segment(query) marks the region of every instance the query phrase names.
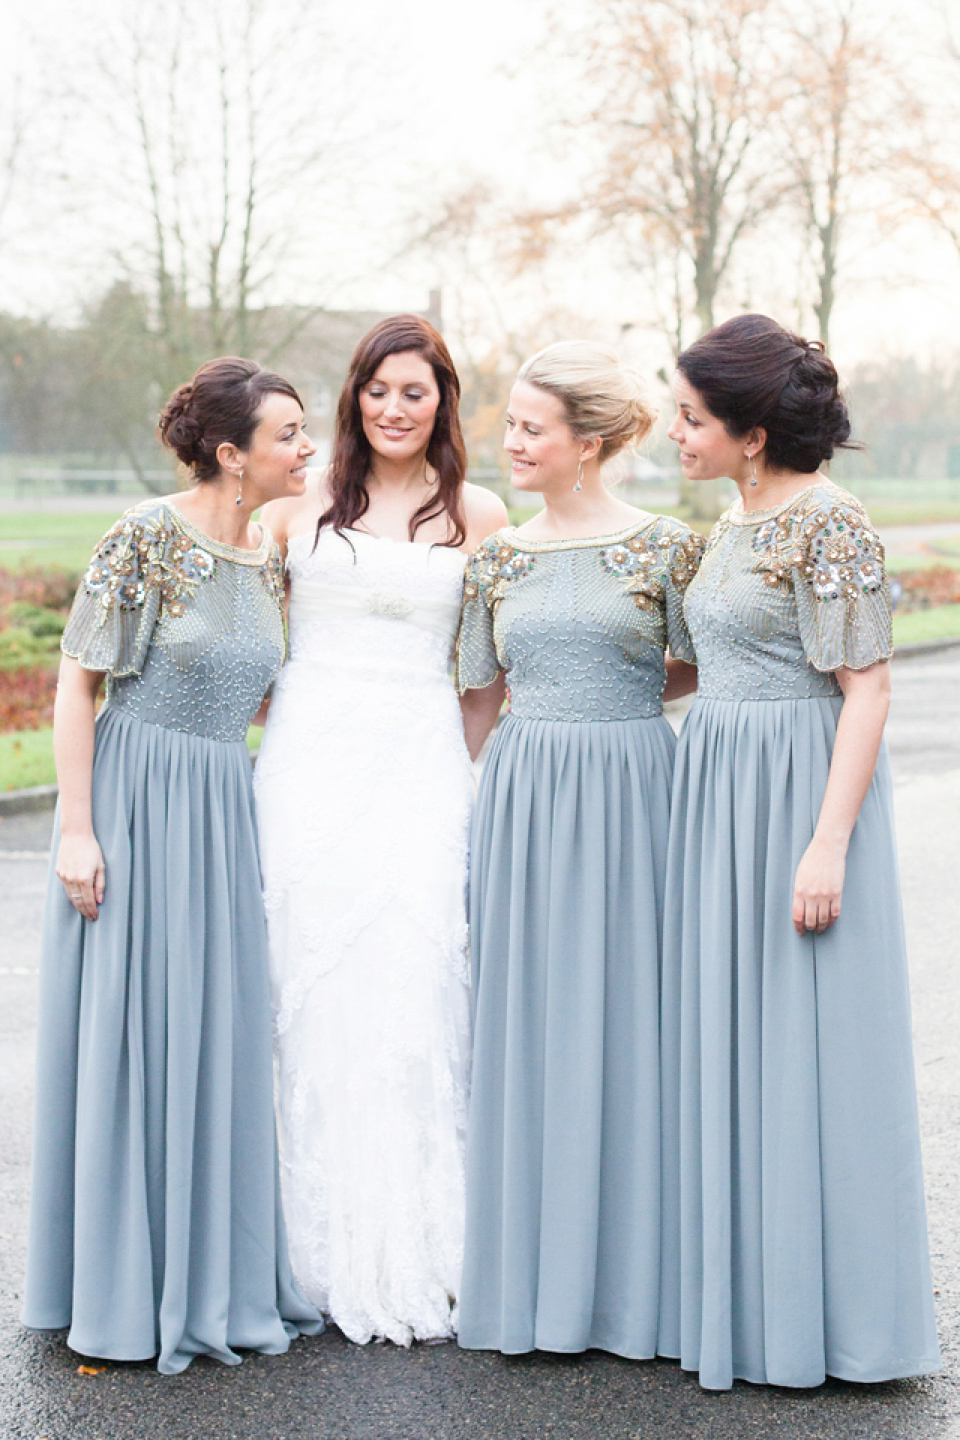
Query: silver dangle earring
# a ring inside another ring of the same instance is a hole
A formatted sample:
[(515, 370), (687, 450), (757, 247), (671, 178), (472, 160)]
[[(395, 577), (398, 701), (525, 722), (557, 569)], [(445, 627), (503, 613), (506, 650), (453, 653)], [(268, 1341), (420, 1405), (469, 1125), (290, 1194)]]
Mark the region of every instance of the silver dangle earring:
[(578, 463), (577, 479), (573, 489), (574, 492), (581, 492), (583, 487), (582, 485), (583, 473), (583, 461), (581, 457)]
[(751, 471), (749, 483), (751, 487), (756, 487), (758, 483), (755, 456), (750, 456)]
[(239, 507), (242, 503), (242, 493), (243, 469), (240, 470), (238, 478), (238, 491), (235, 504)]

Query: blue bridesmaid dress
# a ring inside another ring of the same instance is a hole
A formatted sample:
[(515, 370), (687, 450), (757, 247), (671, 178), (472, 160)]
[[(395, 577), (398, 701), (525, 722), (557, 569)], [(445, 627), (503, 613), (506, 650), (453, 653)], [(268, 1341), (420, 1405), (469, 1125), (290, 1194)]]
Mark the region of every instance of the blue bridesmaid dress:
[(297, 1294), (290, 1274), (277, 1177), (268, 961), (246, 729), (283, 657), (282, 572), (277, 547), (266, 531), (258, 551), (239, 550), (202, 535), (168, 502), (151, 500), (128, 512), (103, 540), (80, 586), (63, 639), (64, 652), (107, 677), (107, 698), (96, 723), (92, 822), (106, 862), (106, 893), (95, 923), (80, 917), (51, 869), (42, 950), (32, 1200), (23, 1324), (44, 1329), (69, 1327), (68, 1344), (82, 1354), (120, 1360), (158, 1359), (161, 1373), (178, 1373), (199, 1353), (238, 1364), (238, 1348), (283, 1353), (294, 1335), (322, 1330), (320, 1314)]
[(665, 645), (680, 659), (693, 656), (683, 621), (682, 596), (699, 558), (702, 541), (677, 522), (649, 515), (617, 536), (541, 543), (508, 528), (486, 542), (468, 565), (458, 659), (459, 688), (483, 687), (506, 670), (512, 709), (497, 731), (480, 783), (471, 840), (470, 923), (475, 1012), (475, 1042), (467, 1154), (467, 1221), (459, 1322), (460, 1345), (516, 1353), (536, 1349), (574, 1353), (594, 1346), (637, 1359), (656, 1353), (659, 1288), (660, 1156), (658, 1014), (660, 949), (674, 736), (662, 713)]
[(699, 665), (699, 691), (683, 729), (677, 754), (668, 868), (663, 990), (664, 1238), (660, 1354), (677, 1357), (709, 1389), (729, 1388), (735, 1378), (784, 1386), (815, 1387), (827, 1376), (866, 1383), (929, 1373), (939, 1368), (926, 1224), (911, 1039), (909, 993), (895, 849), (890, 772), (884, 748), (850, 841), (841, 916), (824, 934), (796, 935), (791, 917), (795, 871), (816, 827), (843, 701), (835, 670), (865, 668), (892, 653), (890, 608), (881, 545), (855, 497), (820, 479), (775, 510), (744, 512), (739, 500), (717, 524), (684, 606)]

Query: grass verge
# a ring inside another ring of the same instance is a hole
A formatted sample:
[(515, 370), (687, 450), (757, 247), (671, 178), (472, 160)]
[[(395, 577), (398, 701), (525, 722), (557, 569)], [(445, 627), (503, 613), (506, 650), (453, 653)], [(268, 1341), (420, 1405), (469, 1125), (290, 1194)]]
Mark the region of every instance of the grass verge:
[(56, 779), (52, 746), (52, 728), (0, 734), (0, 792), (54, 783)]
[[(0, 734), (0, 792), (54, 783), (56, 779), (52, 741), (52, 729), (48, 727), (43, 729)], [(263, 732), (262, 727), (251, 727), (247, 736), (247, 747), (254, 753), (259, 747)]]
[(960, 604), (948, 604), (894, 616), (893, 625), (894, 644), (902, 644), (960, 636)]
[(129, 505), (119, 505), (116, 509), (92, 513), (34, 512), (0, 513), (0, 565), (15, 568), (42, 566), (80, 574), (84, 571), (98, 541)]

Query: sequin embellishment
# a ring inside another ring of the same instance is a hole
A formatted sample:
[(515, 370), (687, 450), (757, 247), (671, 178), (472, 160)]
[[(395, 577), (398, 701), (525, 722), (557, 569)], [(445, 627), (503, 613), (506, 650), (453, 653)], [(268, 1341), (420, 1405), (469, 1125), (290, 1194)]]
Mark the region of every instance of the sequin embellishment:
[(150, 589), (159, 589), (162, 604), (174, 619), (184, 613), (184, 599), (192, 597), (203, 582), (212, 580), (216, 573), (216, 559), (181, 531), (168, 528), (159, 516), (138, 517), (134, 515), (121, 519), (105, 537), (87, 570), (83, 583), (87, 593), (96, 598), (102, 608), (102, 623), (111, 608), (130, 610), (142, 608)]
[(464, 599), (472, 599), (480, 595), (489, 607), (502, 599), (508, 583), (531, 571), (535, 556), (516, 548), (497, 536), (493, 536), (482, 544), (469, 558), (465, 571), (464, 590)]
[(819, 600), (854, 599), (859, 595), (879, 590), (883, 583), (884, 548), (864, 513), (852, 505), (826, 505), (815, 497), (808, 497), (795, 506), (762, 523), (753, 538), (752, 547), (757, 558), (756, 570), (763, 573), (765, 584), (777, 588), (789, 585), (795, 573), (810, 582), (814, 594)]
[(637, 533), (628, 539), (599, 551), (600, 561), (607, 573), (628, 581), (627, 592), (633, 595), (639, 609), (648, 609), (663, 602), (668, 579), (681, 588), (685, 587), (697, 571), (703, 552), (703, 539), (692, 531), (664, 531), (656, 539)]

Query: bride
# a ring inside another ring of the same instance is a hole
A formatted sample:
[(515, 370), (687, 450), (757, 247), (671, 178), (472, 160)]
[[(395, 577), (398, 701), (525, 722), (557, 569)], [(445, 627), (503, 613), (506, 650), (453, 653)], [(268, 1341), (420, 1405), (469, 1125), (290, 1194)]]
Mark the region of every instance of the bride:
[[(406, 314), (380, 322), (358, 344), (339, 403), (331, 464), (325, 473), (311, 472), (304, 496), (265, 506), (264, 520), (284, 551), (289, 589), (290, 657), (275, 688), (255, 777), (277, 1032), (281, 1169), (291, 1257), (299, 1287), (354, 1341), (447, 1339), (455, 1333), (463, 1231), (463, 1160), (469, 1069), (469, 1013), (464, 890), (472, 774), (463, 728), (483, 730), (483, 718), (459, 709), (448, 671), (459, 616), (465, 555), (507, 520), (503, 504), (490, 492), (464, 482), (466, 458), (458, 417), (459, 381), (442, 337), (426, 320)], [(499, 693), (473, 692), (474, 708), (499, 706)]]

